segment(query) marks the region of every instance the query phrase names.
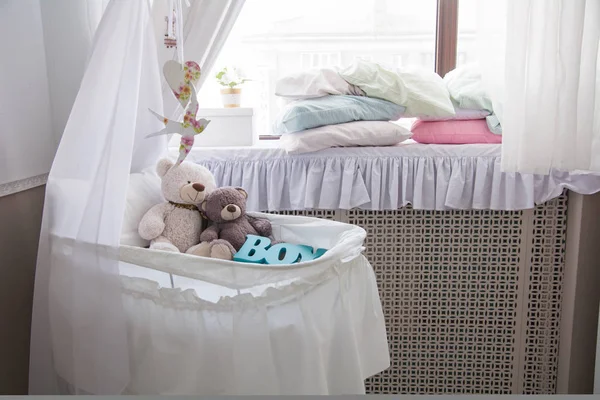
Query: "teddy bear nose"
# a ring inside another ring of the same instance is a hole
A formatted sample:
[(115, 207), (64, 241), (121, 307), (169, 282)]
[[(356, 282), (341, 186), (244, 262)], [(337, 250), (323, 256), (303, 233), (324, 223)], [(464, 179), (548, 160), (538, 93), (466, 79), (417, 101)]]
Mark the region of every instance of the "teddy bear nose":
[(233, 205), (228, 205), (226, 209), (228, 209), (226, 210), (230, 212), (234, 212), (236, 211), (236, 207)]
[(200, 192), (204, 191), (205, 187), (205, 186), (199, 183), (196, 183), (192, 184), (193, 189), (194, 189), (199, 192)]

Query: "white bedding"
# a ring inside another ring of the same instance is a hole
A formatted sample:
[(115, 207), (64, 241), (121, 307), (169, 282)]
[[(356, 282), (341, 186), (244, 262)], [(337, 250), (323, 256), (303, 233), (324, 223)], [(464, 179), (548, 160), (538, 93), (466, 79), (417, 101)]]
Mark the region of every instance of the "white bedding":
[(218, 185), (242, 186), (249, 192), (248, 209), (253, 211), (305, 209), (348, 209), (389, 210), (412, 204), (414, 208), (432, 210), (467, 209), (517, 210), (530, 208), (560, 195), (565, 188), (588, 195), (600, 191), (600, 176), (582, 173), (569, 173), (554, 171), (547, 176), (501, 172), (501, 144), (445, 145), (423, 145), (410, 140), (394, 146), (385, 147), (333, 148), (312, 153), (292, 155), (277, 147), (277, 141), (265, 141), (254, 147), (195, 148), (187, 158), (209, 168), (215, 176)]
[(279, 147), (278, 140), (260, 140), (259, 145), (250, 147), (195, 147), (187, 159), (188, 161), (205, 162), (221, 162), (284, 159), (297, 159), (306, 158), (315, 159), (335, 157), (468, 157), (500, 157), (501, 151), (501, 144), (442, 145), (421, 144), (410, 139), (393, 146), (377, 147), (362, 147), (332, 148), (315, 152), (295, 155), (288, 155), (285, 150)]

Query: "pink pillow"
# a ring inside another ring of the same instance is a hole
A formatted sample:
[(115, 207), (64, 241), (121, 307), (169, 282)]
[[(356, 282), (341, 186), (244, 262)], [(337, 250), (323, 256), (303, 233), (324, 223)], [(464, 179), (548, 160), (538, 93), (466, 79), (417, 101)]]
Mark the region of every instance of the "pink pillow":
[(417, 142), (427, 144), (466, 144), (489, 143), (502, 143), (502, 136), (494, 134), (489, 130), (485, 119), (479, 119), (477, 120), (459, 120), (437, 121), (424, 121), (418, 120), (413, 123), (411, 130), (413, 134), (412, 139)]

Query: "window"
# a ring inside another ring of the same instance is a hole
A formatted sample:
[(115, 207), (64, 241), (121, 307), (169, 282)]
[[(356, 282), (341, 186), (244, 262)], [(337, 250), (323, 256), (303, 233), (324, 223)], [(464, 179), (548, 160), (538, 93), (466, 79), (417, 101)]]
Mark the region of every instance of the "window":
[(301, 61), (302, 69), (327, 68), (335, 67), (339, 66), (340, 54), (339, 52), (307, 52), (301, 54)]
[(476, 62), (477, 48), (476, 38), (477, 32), (477, 0), (460, 0), (458, 11), (458, 26), (457, 49), (457, 60), (456, 65), (459, 66), (471, 63)]
[(451, 69), (456, 61), (456, 26), (457, 0), (246, 0), (244, 7), (212, 71), (202, 71), (210, 75), (199, 94), (200, 107), (221, 107), (219, 87), (213, 76), (224, 66), (235, 66), (252, 81), (245, 84), (242, 93), (242, 106), (254, 108), (256, 128), (261, 135), (270, 134), (272, 124), (283, 104), (274, 94), (275, 81), (285, 75), (305, 69), (345, 66), (360, 58), (392, 67), (417, 67), (432, 69), (441, 68), (435, 51), (446, 45), (447, 39), (440, 41), (440, 33), (447, 36), (452, 30), (452, 24), (439, 24), (454, 16), (454, 38), (448, 43), (455, 47), (446, 51), (450, 56), (441, 67)]

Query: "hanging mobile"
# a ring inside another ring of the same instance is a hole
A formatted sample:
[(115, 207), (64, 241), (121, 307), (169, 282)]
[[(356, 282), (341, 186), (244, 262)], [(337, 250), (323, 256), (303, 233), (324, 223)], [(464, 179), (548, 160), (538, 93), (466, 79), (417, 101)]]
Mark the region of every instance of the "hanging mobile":
[[(201, 72), (199, 65), (193, 61), (184, 62), (183, 48), (182, 19), (182, 0), (169, 0), (169, 15), (165, 17), (166, 23), (166, 29), (164, 43), (167, 48), (178, 47), (177, 55), (181, 63), (174, 60), (167, 61), (163, 67), (163, 74), (172, 92), (181, 105), (184, 111), (183, 121), (173, 121), (152, 110), (148, 110), (166, 126), (161, 130), (146, 136), (147, 138), (162, 135), (176, 133), (181, 135), (179, 151), (179, 156), (174, 166), (178, 166), (187, 156), (194, 144), (195, 135), (202, 133), (210, 121), (203, 118), (197, 119), (198, 103), (195, 85), (200, 80)], [(180, 40), (179, 48), (177, 44), (178, 36)], [(190, 6), (189, 1), (185, 0), (187, 6)]]
[(178, 61), (170, 60), (165, 63), (163, 70), (165, 78), (173, 93), (185, 111), (183, 121), (174, 121), (160, 115), (154, 111), (150, 110), (166, 127), (161, 130), (146, 137), (151, 137), (166, 134), (177, 133), (181, 135), (179, 151), (179, 156), (174, 166), (177, 166), (186, 158), (194, 143), (195, 135), (202, 133), (210, 121), (203, 118), (197, 120), (198, 103), (195, 86), (195, 84), (199, 81), (201, 72), (198, 64), (193, 61), (188, 61), (181, 65)]
[[(171, 9), (172, 17), (165, 16), (166, 26), (165, 33), (164, 44), (166, 48), (170, 48), (177, 47), (177, 39), (174, 33), (176, 31), (175, 27), (176, 23), (176, 15), (174, 10)], [(170, 25), (171, 29), (168, 29)]]

